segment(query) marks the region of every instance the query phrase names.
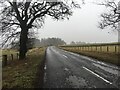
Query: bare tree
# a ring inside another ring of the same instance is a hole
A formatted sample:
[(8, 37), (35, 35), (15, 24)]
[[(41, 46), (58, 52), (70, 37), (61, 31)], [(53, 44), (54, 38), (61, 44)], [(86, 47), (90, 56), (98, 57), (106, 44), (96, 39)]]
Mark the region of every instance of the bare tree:
[(119, 30), (117, 29), (118, 27), (118, 23), (120, 20), (120, 11), (118, 11), (118, 1), (120, 0), (105, 0), (105, 1), (99, 4), (100, 5), (102, 5), (106, 7), (107, 9), (107, 11), (106, 12), (101, 14), (102, 19), (101, 20), (99, 23), (99, 28), (103, 29), (107, 27), (110, 27), (116, 30)]
[(54, 19), (60, 20), (60, 19), (64, 20), (66, 18), (68, 19), (72, 14), (72, 8), (79, 8), (79, 4), (77, 4), (72, 0), (67, 0), (52, 2), (52, 0), (50, 1), (46, 0), (1, 0), (0, 2), (1, 7), (0, 20), (1, 31), (3, 40), (4, 40), (2, 44), (4, 44), (3, 45), (7, 43), (7, 44), (11, 41), (13, 41), (17, 39), (21, 40), (20, 41), (19, 59), (25, 59), (27, 50), (27, 46), (26, 43), (28, 39), (28, 32), (35, 30), (37, 28), (41, 28), (41, 27), (44, 23), (46, 16), (50, 16)]

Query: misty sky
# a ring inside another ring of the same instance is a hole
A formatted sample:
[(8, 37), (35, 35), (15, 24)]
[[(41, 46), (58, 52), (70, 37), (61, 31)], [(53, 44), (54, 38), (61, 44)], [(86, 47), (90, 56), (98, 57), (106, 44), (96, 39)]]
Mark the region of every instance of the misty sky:
[(114, 32), (111, 30), (106, 29), (102, 30), (97, 27), (98, 25), (98, 21), (100, 21), (100, 14), (105, 11), (105, 7), (96, 5), (90, 2), (87, 2), (91, 0), (86, 0), (86, 4), (81, 6), (83, 8), (79, 9), (75, 9), (73, 15), (74, 16), (71, 16), (69, 20), (60, 21), (56, 21), (51, 18), (52, 17), (47, 17), (45, 21), (44, 27), (43, 27), (39, 30), (39, 34), (38, 35), (39, 39), (43, 38), (54, 37), (62, 38), (64, 40), (68, 43), (70, 43), (72, 41), (79, 41), (95, 43), (96, 42), (102, 43), (103, 41), (103, 43), (108, 42), (116, 42), (118, 41), (118, 37), (117, 32)]

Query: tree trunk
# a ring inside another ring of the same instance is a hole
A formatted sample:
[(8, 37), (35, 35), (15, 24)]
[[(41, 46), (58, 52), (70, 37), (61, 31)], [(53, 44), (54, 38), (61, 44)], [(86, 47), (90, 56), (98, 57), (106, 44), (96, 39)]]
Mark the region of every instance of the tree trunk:
[(21, 29), (20, 39), (20, 43), (19, 56), (19, 60), (22, 60), (26, 59), (27, 46), (28, 34), (28, 29), (24, 24)]

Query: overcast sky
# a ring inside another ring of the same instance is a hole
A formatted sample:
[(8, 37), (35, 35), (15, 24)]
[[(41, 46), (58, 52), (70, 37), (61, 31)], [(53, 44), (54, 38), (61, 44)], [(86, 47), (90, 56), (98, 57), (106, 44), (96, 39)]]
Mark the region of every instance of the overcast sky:
[(74, 12), (73, 16), (71, 16), (69, 20), (60, 21), (56, 21), (49, 17), (46, 18), (45, 22), (44, 27), (42, 27), (39, 31), (39, 36), (38, 34), (39, 39), (43, 38), (54, 37), (62, 38), (64, 40), (68, 43), (70, 43), (72, 41), (80, 41), (92, 43), (98, 42), (100, 43), (104, 42), (102, 43), (109, 42), (116, 42), (118, 41), (118, 37), (117, 32), (114, 32), (111, 30), (106, 29), (102, 30), (97, 27), (98, 23), (99, 20), (100, 22), (100, 14), (105, 11), (105, 8), (101, 6), (96, 5), (90, 2), (90, 0), (86, 0), (86, 4), (81, 6), (83, 8), (74, 10)]

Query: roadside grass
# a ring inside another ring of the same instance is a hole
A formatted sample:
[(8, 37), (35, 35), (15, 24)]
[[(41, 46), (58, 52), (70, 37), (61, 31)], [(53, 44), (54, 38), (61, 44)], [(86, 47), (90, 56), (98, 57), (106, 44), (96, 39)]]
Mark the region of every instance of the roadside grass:
[(107, 62), (113, 64), (120, 66), (118, 65), (120, 65), (120, 61), (119, 60), (120, 54), (114, 53), (108, 53), (102, 52), (88, 51), (83, 51), (77, 50), (73, 50), (63, 49), (69, 51), (83, 55), (91, 57), (101, 61)]
[[(25, 60), (15, 60), (11, 63), (3, 68), (2, 69), (2, 86), (3, 90), (5, 88), (36, 88), (37, 86), (39, 87), (37, 88), (42, 87), (43, 77), (43, 70), (44, 62), (45, 48), (35, 48), (30, 50), (29, 50), (27, 54), (27, 59)], [(37, 85), (39, 84), (39, 86)], [(39, 75), (41, 76), (38, 76)]]

